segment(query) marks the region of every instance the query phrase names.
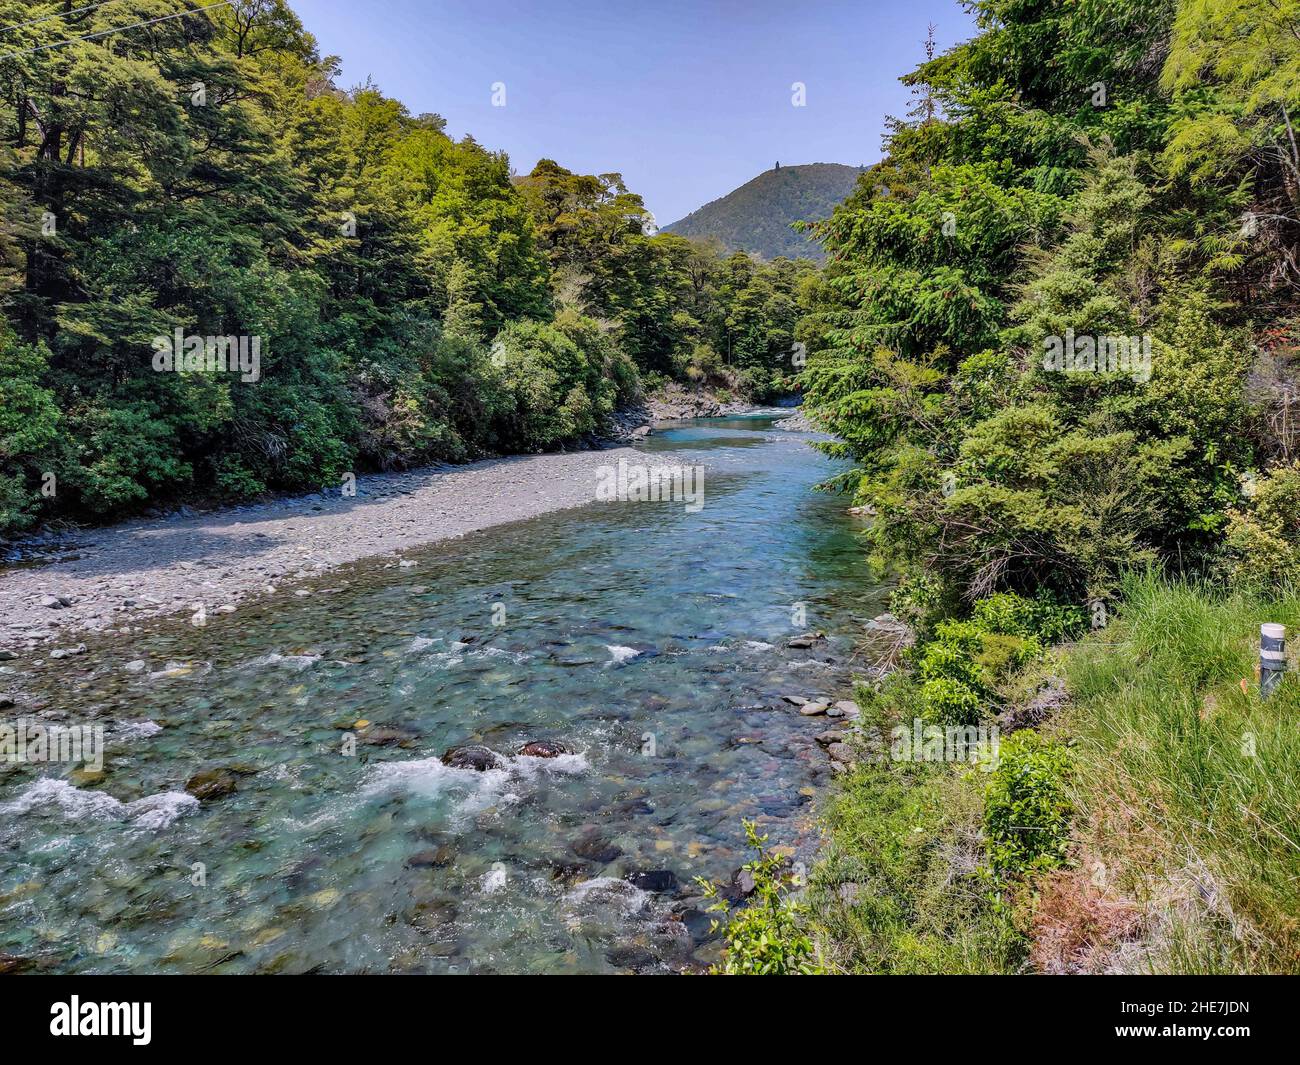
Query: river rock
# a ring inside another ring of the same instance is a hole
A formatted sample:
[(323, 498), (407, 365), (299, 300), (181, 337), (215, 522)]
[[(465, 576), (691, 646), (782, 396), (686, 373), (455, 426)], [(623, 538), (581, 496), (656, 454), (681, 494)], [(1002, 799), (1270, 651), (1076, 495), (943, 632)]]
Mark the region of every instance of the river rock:
[(803, 716), (817, 716), (827, 714), (830, 704), (824, 701), (811, 702), (811, 701), (802, 705), (799, 709), (799, 714)]
[(844, 744), (848, 738), (848, 734), (842, 731), (832, 729), (819, 733), (815, 738), (816, 742), (823, 747), (828, 747), (833, 744)]
[(16, 701), (14, 696), (4, 693), (0, 693), (0, 709), (4, 709), (12, 707), (15, 705)]
[(816, 643), (825, 639), (825, 634), (821, 632), (812, 632), (802, 634), (789, 640), (787, 646), (791, 648), (802, 649), (811, 648)]
[(0, 661), (12, 661), (17, 659), (18, 655), (14, 652), (8, 649), (0, 648)]
[(679, 881), (675, 873), (670, 870), (652, 870), (648, 871), (639, 871), (627, 874), (624, 879), (642, 890), (654, 893), (667, 893), (674, 892), (678, 889)]
[(784, 694), (780, 697), (789, 704), (796, 706), (800, 706), (810, 701), (801, 695), (791, 694)]
[(234, 793), (238, 788), (238, 774), (228, 768), (219, 767), (201, 771), (193, 775), (185, 784), (185, 791), (201, 801), (214, 801)]
[(839, 700), (833, 704), (833, 709), (837, 709), (840, 713), (832, 716), (843, 716), (851, 720), (860, 717), (861, 713), (860, 708), (856, 702), (852, 700)]
[(454, 853), (449, 846), (444, 845), (433, 849), (422, 850), (408, 857), (404, 863), (407, 868), (440, 868), (450, 865), (454, 857)]
[(732, 878), (732, 886), (735, 896), (739, 898), (748, 898), (755, 892), (756, 886), (753, 874), (750, 870), (742, 868), (736, 871)]
[(604, 865), (621, 856), (623, 852), (619, 847), (601, 836), (590, 836), (574, 844), (571, 849), (576, 856)]
[(71, 648), (56, 649), (50, 652), (50, 659), (60, 659), (85, 653), (87, 646), (83, 643)]
[(544, 741), (530, 741), (526, 743), (519, 749), (518, 754), (524, 756), (542, 758), (552, 758), (571, 753), (570, 749), (560, 742)]
[(463, 745), (448, 749), (441, 758), (442, 763), (454, 769), (466, 769), (482, 772), (492, 769), (504, 768), (507, 761), (494, 751), (483, 745)]
[(388, 726), (380, 725), (360, 729), (359, 739), (364, 744), (375, 746), (396, 746), (406, 749), (416, 746), (417, 735), (410, 730), (397, 726)]
[(845, 742), (833, 742), (827, 746), (826, 750), (832, 761), (846, 766), (854, 764), (855, 759), (854, 752)]

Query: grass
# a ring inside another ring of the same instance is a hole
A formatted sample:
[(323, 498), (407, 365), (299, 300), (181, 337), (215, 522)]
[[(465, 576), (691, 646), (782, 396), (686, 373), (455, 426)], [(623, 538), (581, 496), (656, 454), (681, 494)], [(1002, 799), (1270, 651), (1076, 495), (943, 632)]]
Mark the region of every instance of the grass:
[(1269, 602), (1247, 593), (1226, 594), (1146, 577), (1129, 580), (1120, 619), (1098, 637), (1083, 642), (1065, 657), (1066, 676), (1073, 699), (1054, 727), (1074, 743), (1077, 859), (1099, 869), (1095, 879), (1105, 895), (1130, 903), (1144, 917), (1140, 939), (1129, 948), (1129, 969), (1168, 972), (1300, 972), (1300, 678), (1290, 676), (1268, 702), (1260, 700), (1255, 672), (1260, 622), (1279, 621), (1295, 633), (1300, 625), (1300, 600), (1293, 595)]
[[(980, 872), (983, 856), (980, 831), (987, 774), (976, 766), (894, 761), (887, 758), (862, 764), (842, 779), (825, 813), (829, 843), (808, 887), (815, 937), (829, 972), (918, 974), (1012, 972), (1022, 967), (1027, 947), (1010, 911), (992, 903), (987, 882)], [(866, 716), (888, 736), (893, 716), (914, 703), (914, 691), (904, 681), (887, 689), (883, 698), (862, 690), (857, 696)]]
[[(991, 884), (982, 826), (988, 778), (978, 767), (877, 761), (861, 765), (843, 779), (825, 814), (829, 843), (809, 888), (814, 935), (829, 971), (878, 973), (1099, 972), (1226, 973), (1300, 972), (1300, 676), (1289, 676), (1269, 701), (1260, 700), (1256, 672), (1259, 623), (1275, 620), (1300, 635), (1300, 596), (1268, 599), (1146, 577), (1126, 581), (1122, 606), (1107, 628), (1053, 654), (999, 687), (1004, 704), (1024, 699), (1050, 672), (1064, 675), (1070, 698), (1039, 730), (1070, 748), (1066, 793), (1073, 810), (1067, 868)], [(882, 693), (860, 692), (866, 720), (887, 732), (894, 719), (910, 719), (918, 701), (915, 679), (899, 674)]]

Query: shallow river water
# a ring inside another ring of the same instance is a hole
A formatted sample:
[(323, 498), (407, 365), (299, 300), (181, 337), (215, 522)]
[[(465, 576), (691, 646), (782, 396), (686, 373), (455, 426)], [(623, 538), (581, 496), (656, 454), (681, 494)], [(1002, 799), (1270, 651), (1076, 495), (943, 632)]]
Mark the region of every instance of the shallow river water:
[[(871, 581), (842, 500), (811, 489), (838, 467), (806, 445), (809, 438), (753, 417), (682, 424), (642, 443), (650, 461), (706, 464), (704, 508), (692, 513), (679, 502), (611, 502), (570, 510), (343, 568), (305, 585), (310, 595), (279, 594), (194, 627), (182, 620), (155, 624), (137, 638), (98, 638), (81, 657), (15, 669), (5, 680), (53, 720), (104, 727), (107, 749), (102, 777), (60, 766), (0, 765), (0, 952), (39, 970), (61, 972), (667, 972), (702, 963), (716, 950), (693, 877), (727, 881), (746, 858), (742, 821), (748, 818), (799, 859), (815, 850), (817, 791), (831, 775), (814, 737), (827, 720), (801, 718), (781, 694), (848, 696), (854, 634), (884, 605), (885, 591)], [(444, 750), (479, 742), (506, 756), (503, 767), (482, 772), (442, 765)], [(515, 755), (525, 741), (557, 740), (575, 752), (552, 760)], [(187, 779), (211, 770), (227, 792), (198, 801), (184, 791)], [(791, 637), (815, 629), (828, 635), (809, 649), (788, 648)]]

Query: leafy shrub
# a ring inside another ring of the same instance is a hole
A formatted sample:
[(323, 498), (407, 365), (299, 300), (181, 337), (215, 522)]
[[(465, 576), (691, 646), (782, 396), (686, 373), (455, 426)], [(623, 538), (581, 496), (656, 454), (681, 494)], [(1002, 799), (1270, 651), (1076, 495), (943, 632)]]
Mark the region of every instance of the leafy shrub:
[(1072, 808), (1066, 790), (1070, 762), (1067, 749), (1030, 730), (1021, 730), (1000, 744), (997, 763), (991, 774), (986, 791), (983, 821), (986, 855), (991, 873), (1004, 878), (1018, 878), (1034, 873), (1060, 868), (1065, 863), (1069, 840), (1068, 833)]
[(920, 689), (920, 697), (925, 718), (930, 721), (939, 724), (966, 725), (978, 722), (983, 701), (975, 690), (962, 681), (941, 676), (924, 681)]
[(0, 320), (0, 404), (0, 536), (26, 527), (41, 498), (37, 487), (39, 475), (47, 471), (57, 473), (55, 457), (60, 436), (60, 417), (55, 397), (41, 382), (47, 368), (48, 353), (44, 347), (20, 344)]
[(814, 975), (823, 973), (812, 942), (805, 928), (806, 907), (790, 895), (786, 859), (765, 851), (766, 835), (758, 836), (753, 822), (745, 821), (744, 826), (748, 843), (757, 856), (743, 867), (753, 876), (755, 888), (751, 902), (734, 912), (715, 884), (697, 877), (707, 899), (714, 900), (709, 910), (727, 915), (724, 934), (726, 946), (723, 963), (710, 969), (714, 975)]
[(1229, 577), (1262, 587), (1276, 587), (1300, 577), (1300, 463), (1272, 468), (1260, 479), (1246, 507), (1230, 511), (1224, 545)]

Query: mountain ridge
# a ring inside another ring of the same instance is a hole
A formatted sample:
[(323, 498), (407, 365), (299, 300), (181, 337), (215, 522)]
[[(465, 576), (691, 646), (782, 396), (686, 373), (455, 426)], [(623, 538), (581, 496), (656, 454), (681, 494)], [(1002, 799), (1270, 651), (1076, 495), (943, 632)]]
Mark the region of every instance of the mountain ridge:
[(747, 251), (771, 260), (779, 256), (812, 258), (821, 262), (825, 257), (820, 245), (790, 228), (790, 223), (800, 220), (813, 221), (825, 218), (850, 194), (859, 176), (866, 168), (837, 163), (809, 163), (783, 166), (779, 163), (728, 193), (705, 204), (661, 230), (690, 238), (717, 238), (728, 251)]

